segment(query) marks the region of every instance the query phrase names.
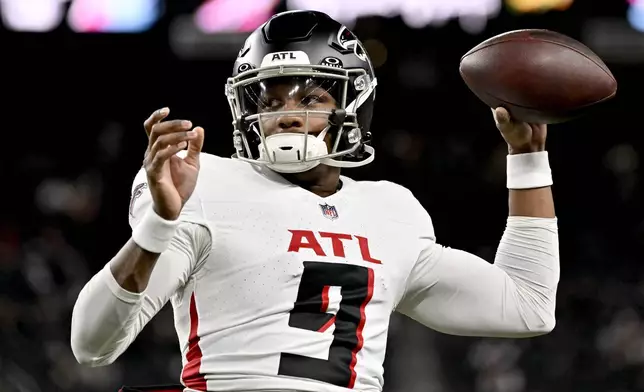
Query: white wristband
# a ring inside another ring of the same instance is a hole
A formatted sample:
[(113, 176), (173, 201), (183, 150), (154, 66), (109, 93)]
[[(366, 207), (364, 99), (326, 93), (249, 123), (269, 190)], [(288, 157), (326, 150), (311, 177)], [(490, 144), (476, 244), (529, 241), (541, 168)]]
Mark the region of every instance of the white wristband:
[(153, 253), (161, 253), (168, 248), (181, 221), (177, 220), (166, 220), (160, 217), (151, 206), (146, 212), (138, 224), (134, 229), (132, 233), (132, 238), (137, 245), (146, 250)]
[(550, 168), (547, 151), (528, 153), (512, 155), (507, 155), (507, 189), (527, 189), (544, 187), (552, 185), (553, 181)]

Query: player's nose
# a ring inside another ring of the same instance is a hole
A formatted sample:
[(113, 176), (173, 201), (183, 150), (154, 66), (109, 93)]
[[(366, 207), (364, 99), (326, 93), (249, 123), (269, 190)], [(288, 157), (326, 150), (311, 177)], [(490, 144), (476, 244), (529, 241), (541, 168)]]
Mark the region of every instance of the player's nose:
[[(305, 133), (305, 121), (303, 115), (286, 113), (278, 118), (278, 123), (279, 131), (282, 132), (288, 131), (289, 132), (294, 132)], [(289, 100), (285, 106), (284, 105), (283, 112), (292, 111), (303, 110), (294, 100)]]
[(298, 116), (289, 115), (287, 116), (280, 117), (278, 125), (281, 131), (304, 132), (304, 124), (302, 118)]

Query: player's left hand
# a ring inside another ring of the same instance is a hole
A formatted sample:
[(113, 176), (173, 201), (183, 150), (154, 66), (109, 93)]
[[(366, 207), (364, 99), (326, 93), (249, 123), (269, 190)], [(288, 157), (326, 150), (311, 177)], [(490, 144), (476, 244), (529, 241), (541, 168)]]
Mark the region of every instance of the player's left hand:
[(512, 119), (508, 111), (505, 108), (499, 107), (492, 110), (496, 125), (508, 145), (508, 150), (509, 154), (517, 154), (544, 151), (547, 133), (547, 126), (544, 124), (534, 124), (517, 121)]

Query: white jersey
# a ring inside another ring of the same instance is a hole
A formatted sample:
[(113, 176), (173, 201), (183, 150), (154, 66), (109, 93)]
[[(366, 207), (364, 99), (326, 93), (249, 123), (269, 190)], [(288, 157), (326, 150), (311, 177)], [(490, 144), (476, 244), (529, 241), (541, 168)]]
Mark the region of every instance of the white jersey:
[[(250, 383), (241, 389), (253, 389), (258, 385), (271, 389), (337, 391), (343, 388), (378, 391), (382, 388), (383, 363), (390, 315), (403, 295), (406, 281), (419, 253), (418, 236), (433, 236), (430, 224), (422, 234), (418, 224), (424, 211), (408, 190), (389, 182), (357, 182), (342, 176), (342, 190), (325, 199), (290, 183), (269, 169), (260, 170), (245, 162), (202, 154), (198, 186), (181, 219), (206, 223), (212, 234), (212, 249), (195, 270), (187, 283), (172, 299), (180, 342), (184, 350), (184, 368), (199, 370), (183, 376), (187, 386), (198, 384), (197, 379), (205, 379), (219, 390), (231, 389), (243, 379)], [(134, 203), (132, 225), (150, 206), (150, 193), (144, 192)], [(135, 183), (146, 179), (142, 171)]]
[[(437, 246), (430, 217), (407, 189), (389, 182), (358, 182), (342, 176), (342, 189), (325, 199), (292, 184), (274, 172), (240, 161), (203, 154), (197, 188), (181, 214), (182, 226), (172, 247), (161, 256), (144, 294), (128, 293), (117, 284), (106, 266), (102, 272), (106, 285), (119, 300), (115, 308), (129, 302), (133, 312), (122, 320), (124, 335), (102, 353), (95, 353), (86, 362), (98, 365), (113, 362), (168, 299), (172, 304), (183, 360), (182, 382), (189, 391), (295, 390), (316, 392), (381, 391), (383, 387), (383, 366), (390, 315), (396, 309), (438, 330), (457, 334), (499, 336), (530, 336), (549, 331), (554, 325), (554, 296), (558, 279), (558, 255), (556, 251), (556, 224), (547, 219), (539, 239), (542, 249), (544, 237), (554, 245), (542, 267), (535, 267), (532, 255), (523, 261), (536, 285), (525, 296), (509, 270), (517, 271), (516, 264), (504, 270), (502, 260), (493, 265), (464, 252)], [(142, 170), (135, 178), (129, 221), (134, 228), (152, 202)], [(79, 323), (82, 301), (100, 284), (90, 281), (76, 306), (74, 320)], [(87, 309), (108, 308), (96, 297)], [(106, 313), (89, 317), (105, 327)], [(85, 331), (93, 329), (83, 320)], [(72, 326), (72, 347), (76, 337)]]

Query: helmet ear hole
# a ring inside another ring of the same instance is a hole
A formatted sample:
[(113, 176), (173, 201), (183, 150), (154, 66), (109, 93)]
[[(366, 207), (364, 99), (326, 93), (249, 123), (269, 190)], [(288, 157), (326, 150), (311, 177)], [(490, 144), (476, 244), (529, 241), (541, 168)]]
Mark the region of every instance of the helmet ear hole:
[(357, 151), (355, 152), (355, 156), (357, 159), (361, 159), (365, 157), (365, 153), (366, 153), (365, 149), (365, 145), (369, 145), (371, 143), (371, 139), (372, 137), (371, 132), (365, 132), (362, 137), (362, 141), (361, 145)]

